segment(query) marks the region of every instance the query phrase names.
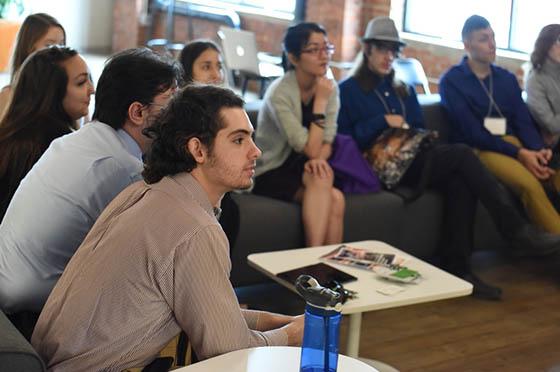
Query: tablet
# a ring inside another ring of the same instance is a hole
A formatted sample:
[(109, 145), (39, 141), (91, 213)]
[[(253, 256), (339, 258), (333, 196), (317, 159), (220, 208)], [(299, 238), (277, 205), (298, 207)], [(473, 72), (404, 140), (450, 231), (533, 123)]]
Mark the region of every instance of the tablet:
[(323, 263), (317, 263), (317, 264), (306, 266), (276, 274), (278, 277), (294, 285), (298, 277), (305, 274), (314, 277), (322, 286), (326, 286), (330, 282), (334, 280), (340, 283), (345, 283), (358, 280), (357, 278), (333, 267)]

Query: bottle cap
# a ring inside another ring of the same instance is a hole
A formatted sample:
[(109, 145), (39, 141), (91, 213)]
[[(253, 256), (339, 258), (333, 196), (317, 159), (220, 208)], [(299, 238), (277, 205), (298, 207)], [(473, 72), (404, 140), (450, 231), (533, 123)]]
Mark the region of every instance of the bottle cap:
[(316, 279), (309, 275), (301, 275), (296, 279), (295, 286), (297, 291), (304, 299), (307, 303), (313, 306), (326, 309), (333, 309), (340, 312), (342, 305), (342, 295), (338, 292), (332, 290), (328, 288), (321, 286)]

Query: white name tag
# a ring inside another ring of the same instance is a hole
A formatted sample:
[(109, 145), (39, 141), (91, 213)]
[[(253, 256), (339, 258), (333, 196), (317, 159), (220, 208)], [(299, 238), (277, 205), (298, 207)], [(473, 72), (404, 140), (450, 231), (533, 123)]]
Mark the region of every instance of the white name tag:
[(498, 118), (486, 117), (484, 120), (484, 126), (491, 134), (496, 135), (505, 135), (506, 133), (506, 119), (504, 118)]

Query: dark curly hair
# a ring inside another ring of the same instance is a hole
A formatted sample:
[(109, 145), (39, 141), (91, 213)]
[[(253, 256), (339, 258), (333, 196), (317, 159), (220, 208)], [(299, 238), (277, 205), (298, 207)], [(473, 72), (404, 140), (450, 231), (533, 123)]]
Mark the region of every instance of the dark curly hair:
[(182, 89), (176, 94), (151, 127), (144, 130), (144, 134), (153, 139), (152, 146), (145, 159), (144, 169), (142, 174), (146, 182), (150, 184), (160, 181), (163, 177), (183, 172), (190, 172), (196, 167), (197, 163), (186, 147), (187, 142), (192, 138), (197, 137), (211, 153), (217, 133), (224, 127), (221, 109), (226, 108), (243, 108), (244, 101), (231, 90), (211, 85), (189, 85)]
[(534, 69), (539, 70), (547, 58), (549, 51), (555, 42), (559, 39), (560, 35), (560, 24), (551, 24), (544, 27), (540, 32), (535, 42), (534, 49), (531, 55), (531, 62)]

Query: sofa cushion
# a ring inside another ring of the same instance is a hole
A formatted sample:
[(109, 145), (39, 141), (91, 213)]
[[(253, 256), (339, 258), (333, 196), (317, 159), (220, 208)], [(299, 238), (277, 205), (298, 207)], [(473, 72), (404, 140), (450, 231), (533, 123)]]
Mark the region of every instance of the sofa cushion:
[(417, 95), (422, 109), (425, 125), (427, 129), (437, 130), (439, 134), (440, 143), (447, 143), (449, 136), (449, 131), (447, 114), (444, 109), (440, 104), (440, 98), (439, 94), (433, 94), (429, 95)]
[(248, 254), (304, 247), (304, 241), (303, 226), (301, 222), (300, 205), (248, 193), (237, 194), (232, 192), (232, 199), (238, 204), (240, 217), (239, 230), (236, 241), (231, 249), (231, 258), (232, 264), (231, 281), (236, 286), (242, 286), (264, 281), (266, 278), (248, 266), (247, 259)]
[(3, 312), (0, 311), (0, 370), (14, 372), (36, 372), (45, 371), (44, 363), (32, 347), (13, 325)]
[(382, 191), (378, 193), (346, 196), (346, 205), (344, 223), (344, 230), (343, 241), (347, 242), (373, 239), (387, 242), (389, 244), (398, 244), (398, 239), (401, 217), (404, 212), (404, 204), (402, 198), (393, 193)]

